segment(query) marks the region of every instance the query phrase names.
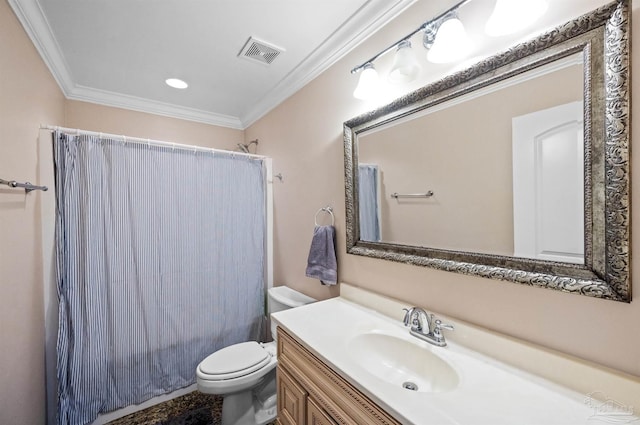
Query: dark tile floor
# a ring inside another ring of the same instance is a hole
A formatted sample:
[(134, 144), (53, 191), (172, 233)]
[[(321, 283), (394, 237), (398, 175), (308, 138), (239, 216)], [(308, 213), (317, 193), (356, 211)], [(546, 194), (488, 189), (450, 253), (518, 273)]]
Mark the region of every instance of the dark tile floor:
[[(213, 425), (219, 425), (221, 422), (222, 397), (213, 395), (204, 394), (196, 391), (156, 405), (135, 413), (131, 414), (108, 423), (108, 425), (176, 425), (182, 424)], [(209, 410), (211, 413), (211, 419), (206, 421), (198, 420), (198, 415), (204, 411)]]
[(169, 421), (170, 419), (178, 417), (192, 411), (206, 407), (210, 408), (213, 419), (213, 424), (220, 424), (220, 414), (222, 406), (222, 398), (217, 396), (204, 394), (196, 391), (131, 414), (110, 422), (108, 425), (154, 425)]

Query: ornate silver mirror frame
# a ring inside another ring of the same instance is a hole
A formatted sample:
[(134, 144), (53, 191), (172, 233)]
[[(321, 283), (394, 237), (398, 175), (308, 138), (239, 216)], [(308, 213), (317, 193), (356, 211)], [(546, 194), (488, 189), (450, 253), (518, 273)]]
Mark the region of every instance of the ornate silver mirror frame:
[[(532, 40), (489, 58), (467, 69), (419, 89), (385, 106), (344, 122), (344, 147), (346, 203), (346, 241), (348, 253), (557, 290), (600, 298), (626, 302), (631, 302), (630, 267), (630, 180), (629, 157), (630, 117), (630, 21), (629, 0), (618, 0), (558, 27)], [(358, 185), (358, 135), (438, 104), (573, 54), (582, 52), (584, 59), (585, 87), (584, 91), (585, 191), (585, 257), (584, 265), (512, 257), (360, 240)]]

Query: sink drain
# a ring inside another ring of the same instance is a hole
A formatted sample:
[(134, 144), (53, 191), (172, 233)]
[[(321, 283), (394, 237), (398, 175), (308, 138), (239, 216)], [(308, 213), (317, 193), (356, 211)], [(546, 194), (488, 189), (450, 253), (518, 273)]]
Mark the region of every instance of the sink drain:
[(417, 391), (418, 390), (418, 386), (414, 383), (409, 381), (402, 383), (402, 387), (409, 390), (413, 391)]

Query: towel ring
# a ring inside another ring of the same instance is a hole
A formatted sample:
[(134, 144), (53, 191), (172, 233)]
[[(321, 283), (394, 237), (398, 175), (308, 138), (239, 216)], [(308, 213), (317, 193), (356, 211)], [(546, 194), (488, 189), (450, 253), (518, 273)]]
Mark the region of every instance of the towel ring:
[(335, 218), (332, 209), (332, 207), (328, 206), (329, 207), (324, 207), (319, 209), (316, 213), (314, 218), (315, 226), (319, 226), (317, 219), (318, 219), (318, 215), (322, 212), (328, 213), (331, 217), (331, 225), (335, 225)]

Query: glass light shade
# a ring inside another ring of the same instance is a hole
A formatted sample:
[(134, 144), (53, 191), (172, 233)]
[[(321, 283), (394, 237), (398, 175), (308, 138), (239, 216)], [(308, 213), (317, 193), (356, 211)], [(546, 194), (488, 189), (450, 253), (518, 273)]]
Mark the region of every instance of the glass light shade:
[(411, 48), (411, 44), (407, 39), (398, 44), (398, 46), (392, 67), (388, 75), (389, 81), (395, 84), (406, 83), (413, 81), (418, 75), (420, 71), (420, 66), (416, 58), (415, 53)]
[(374, 96), (379, 83), (379, 77), (377, 72), (372, 64), (367, 64), (361, 72), (360, 78), (358, 84), (353, 92), (353, 96), (358, 99), (365, 100), (371, 99)]
[(500, 36), (514, 33), (529, 26), (542, 16), (546, 12), (548, 5), (546, 0), (497, 0), (495, 7), (485, 27), (485, 32), (491, 36)]
[(463, 58), (468, 55), (472, 48), (472, 44), (461, 21), (457, 18), (452, 18), (443, 22), (437, 31), (434, 43), (429, 50), (427, 54), (427, 58), (430, 62), (437, 63), (449, 63)]

